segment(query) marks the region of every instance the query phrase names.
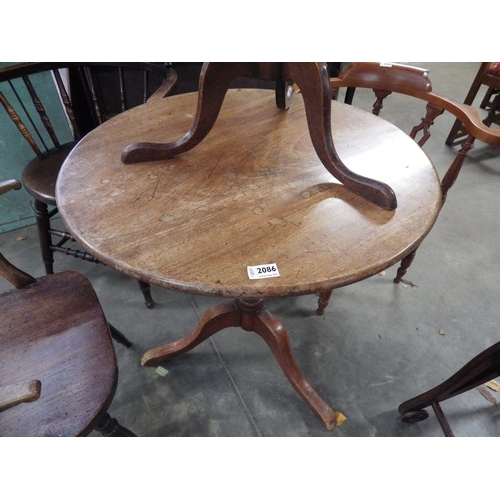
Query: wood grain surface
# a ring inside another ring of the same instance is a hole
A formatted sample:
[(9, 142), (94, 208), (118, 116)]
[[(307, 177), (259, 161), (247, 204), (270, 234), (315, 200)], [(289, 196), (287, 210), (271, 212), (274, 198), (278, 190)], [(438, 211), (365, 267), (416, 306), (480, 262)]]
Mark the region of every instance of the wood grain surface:
[[(177, 140), (191, 127), (196, 109), (197, 94), (185, 94), (157, 100), (121, 114), (87, 135), (69, 156), (61, 170), (56, 189), (57, 202), (65, 225), (86, 250), (108, 265), (137, 278), (161, 286), (195, 294), (231, 297), (263, 297), (309, 294), (343, 286), (369, 277), (394, 264), (417, 246), (433, 226), (439, 210), (441, 194), (438, 177), (429, 159), (407, 135), (391, 124), (360, 109), (332, 102), (332, 137), (340, 157), (352, 171), (387, 183), (396, 193), (398, 208), (392, 212), (379, 208), (347, 190), (322, 165), (311, 144), (301, 96), (296, 93), (289, 111), (276, 109), (273, 90), (229, 90), (216, 124), (206, 139), (192, 150), (172, 159), (131, 165), (122, 164), (120, 154), (128, 144), (142, 141), (169, 142)], [(247, 266), (277, 263), (280, 277), (257, 280), (248, 279)]]
[(28, 437), (89, 435), (101, 415), (109, 406), (115, 392), (118, 370), (115, 355), (106, 320), (94, 290), (86, 278), (74, 272), (67, 271), (43, 277), (30, 285), (3, 293), (0, 297), (0, 350), (2, 354), (0, 365), (0, 380), (3, 387), (31, 380), (38, 380), (41, 386), (39, 399), (33, 402), (23, 403), (0, 413), (0, 436)]

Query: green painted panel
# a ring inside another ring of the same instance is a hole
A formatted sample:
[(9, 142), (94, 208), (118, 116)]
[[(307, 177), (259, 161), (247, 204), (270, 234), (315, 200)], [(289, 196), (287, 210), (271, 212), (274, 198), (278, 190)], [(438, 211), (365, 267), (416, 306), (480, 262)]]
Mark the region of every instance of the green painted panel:
[[(4, 108), (0, 104), (0, 180), (15, 179), (21, 180), (22, 172), (25, 165), (36, 156), (34, 152), (10, 118)], [(15, 109), (24, 124), (32, 134), (41, 150), (45, 150), (44, 143), (50, 149), (53, 145), (40, 120), (22, 80), (18, 79), (13, 82), (15, 92), (7, 82), (0, 83), (0, 90)], [(72, 137), (71, 131), (52, 77), (51, 72), (45, 72), (29, 77), (33, 84), (61, 143), (71, 141)], [(22, 188), (20, 191), (12, 191), (0, 197), (0, 233), (33, 224), (35, 220), (31, 206), (32, 197)], [(40, 135), (39, 138), (19, 101), (23, 103), (34, 124)], [(15, 63), (0, 63), (1, 68)]]

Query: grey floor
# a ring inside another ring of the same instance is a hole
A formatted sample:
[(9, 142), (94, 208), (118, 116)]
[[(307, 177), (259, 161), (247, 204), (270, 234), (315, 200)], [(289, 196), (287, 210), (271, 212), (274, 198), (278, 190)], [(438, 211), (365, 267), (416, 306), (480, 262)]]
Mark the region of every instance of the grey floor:
[[(332, 407), (346, 416), (344, 424), (328, 432), (289, 384), (266, 345), (257, 335), (235, 329), (224, 330), (188, 353), (163, 365), (169, 372), (164, 376), (139, 364), (141, 354), (150, 347), (180, 339), (193, 329), (202, 313), (221, 299), (188, 295), (153, 287), (156, 308), (146, 310), (135, 280), (103, 266), (90, 264), (64, 256), (56, 256), (56, 270), (75, 269), (87, 276), (94, 285), (109, 321), (134, 342), (130, 349), (115, 345), (120, 372), (117, 392), (109, 412), (139, 436), (246, 436), (395, 437), (442, 436), (441, 429), (432, 412), (427, 420), (410, 426), (399, 419), (397, 408), (404, 401), (442, 382), (472, 357), (500, 339), (500, 307), (499, 224), (500, 202), (500, 151), (477, 142), (430, 235), (421, 246), (406, 277), (412, 284), (393, 284), (394, 268), (360, 283), (336, 290), (324, 316), (316, 316), (316, 296), (271, 299), (267, 305), (288, 331), (296, 361), (308, 380)], [(456, 436), (498, 436), (500, 432), (500, 409), (476, 390), (442, 404)], [(43, 274), (35, 227), (29, 227), (0, 235), (1, 251), (18, 266), (37, 276)], [(462, 101), (480, 63), (411, 63), (430, 68), (434, 90)], [(441, 175), (451, 163), (458, 149), (443, 144), (454, 118), (444, 115), (436, 120), (432, 136), (424, 148)], [(410, 99), (391, 95), (381, 114), (408, 132), (418, 120), (423, 105), (414, 106)], [(368, 110), (373, 102), (372, 94), (357, 90), (353, 104)], [(500, 395), (487, 389), (496, 401)]]

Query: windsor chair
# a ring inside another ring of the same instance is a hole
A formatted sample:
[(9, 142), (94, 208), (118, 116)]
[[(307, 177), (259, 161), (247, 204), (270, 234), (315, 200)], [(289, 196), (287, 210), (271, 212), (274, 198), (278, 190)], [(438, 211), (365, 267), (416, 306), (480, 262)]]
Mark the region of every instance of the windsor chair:
[[(22, 176), (23, 186), (33, 198), (33, 206), (36, 218), (41, 253), (46, 274), (54, 273), (54, 253), (60, 253), (91, 262), (100, 263), (92, 254), (69, 247), (68, 242), (75, 241), (69, 232), (55, 228), (51, 223), (58, 212), (55, 194), (55, 186), (60, 167), (78, 141), (87, 133), (111, 117), (146, 101), (151, 97), (162, 97), (172, 89), (176, 80), (175, 73), (164, 65), (148, 63), (22, 63), (0, 68), (0, 101), (12, 121), (12, 125), (24, 137), (26, 146), (31, 148), (36, 156), (25, 166)], [(68, 128), (53, 126), (53, 119), (46, 110), (47, 97), (37, 84), (43, 74), (51, 73), (68, 122)], [(138, 280), (147, 308), (155, 306), (148, 283)]]

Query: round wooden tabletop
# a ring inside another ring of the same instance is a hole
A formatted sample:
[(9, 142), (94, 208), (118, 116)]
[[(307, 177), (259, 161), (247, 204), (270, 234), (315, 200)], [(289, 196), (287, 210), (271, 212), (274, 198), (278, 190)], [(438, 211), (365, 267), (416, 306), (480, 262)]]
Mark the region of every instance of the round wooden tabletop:
[[(280, 110), (275, 106), (273, 90), (229, 90), (215, 126), (202, 143), (180, 156), (164, 161), (125, 165), (120, 160), (121, 151), (129, 144), (143, 141), (164, 143), (175, 141), (185, 134), (192, 124), (196, 110), (197, 93), (178, 95), (140, 106), (117, 116), (87, 135), (72, 152), (63, 166), (57, 182), (56, 198), (63, 222), (79, 243), (102, 262), (132, 276), (159, 286), (196, 294), (232, 297), (268, 297), (317, 293), (365, 279), (389, 267), (416, 248), (433, 226), (441, 204), (439, 179), (431, 162), (414, 141), (392, 124), (359, 109), (332, 102), (332, 134), (337, 152), (350, 170), (387, 183), (397, 195), (398, 206), (395, 211), (386, 211), (355, 195), (334, 179), (319, 160), (311, 144), (301, 94), (296, 94), (289, 111)], [(280, 276), (263, 279), (248, 279), (247, 266), (277, 264)]]

